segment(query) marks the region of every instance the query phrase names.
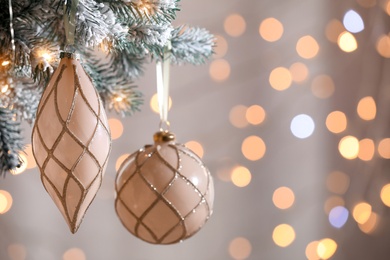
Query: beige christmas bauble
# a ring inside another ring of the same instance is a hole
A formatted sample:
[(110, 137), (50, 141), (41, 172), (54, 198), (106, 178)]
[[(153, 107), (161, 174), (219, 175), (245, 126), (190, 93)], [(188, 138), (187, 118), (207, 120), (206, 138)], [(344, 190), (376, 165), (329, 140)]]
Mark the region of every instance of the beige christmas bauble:
[(122, 164), (118, 172), (116, 183), (116, 190), (117, 194), (115, 205), (116, 211), (123, 225), (135, 236), (147, 242), (155, 244), (170, 244), (178, 242), (190, 237), (200, 230), (212, 214), (214, 195), (214, 189), (212, 177), (198, 156), (183, 145), (174, 143), (174, 135), (168, 132), (159, 132), (154, 135), (155, 145), (148, 145), (128, 157)]
[(77, 231), (88, 208), (101, 185), (111, 147), (111, 137), (105, 112), (102, 102), (89, 77), (85, 72), (75, 54), (67, 53), (61, 53), (61, 61), (43, 94), (38, 108), (32, 134), (32, 146), (35, 159), (40, 170), (42, 183), (67, 222), (72, 233)]

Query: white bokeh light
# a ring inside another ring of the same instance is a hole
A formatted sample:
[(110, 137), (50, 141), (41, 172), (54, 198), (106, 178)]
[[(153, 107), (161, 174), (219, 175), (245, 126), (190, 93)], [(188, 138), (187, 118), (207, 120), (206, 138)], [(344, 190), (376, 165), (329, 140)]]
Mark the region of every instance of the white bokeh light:
[(295, 116), (291, 122), (290, 128), (293, 135), (299, 138), (303, 139), (308, 137), (311, 136), (314, 131), (315, 127), (315, 123), (311, 117), (305, 114), (302, 114)]
[(356, 33), (360, 32), (364, 30), (364, 24), (363, 20), (360, 15), (356, 12), (352, 10), (349, 10), (349, 11), (345, 13), (343, 20), (343, 24), (346, 29), (350, 32), (352, 33)]

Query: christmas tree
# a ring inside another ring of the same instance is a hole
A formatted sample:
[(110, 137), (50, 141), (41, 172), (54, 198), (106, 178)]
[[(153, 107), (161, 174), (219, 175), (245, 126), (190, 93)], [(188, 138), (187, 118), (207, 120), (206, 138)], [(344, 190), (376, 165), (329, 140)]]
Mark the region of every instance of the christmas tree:
[(83, 66), (91, 78), (107, 109), (112, 110), (123, 116), (127, 116), (138, 110), (143, 101), (142, 94), (134, 84), (134, 80), (142, 75), (144, 63), (161, 60), (167, 45), (170, 44), (170, 59), (172, 64), (202, 64), (212, 55), (214, 42), (213, 35), (203, 28), (184, 26), (173, 27), (172, 23), (179, 9), (179, 0), (79, 0), (77, 6), (75, 30), (75, 44), (70, 47), (66, 45), (66, 36), (64, 20), (75, 0), (22, 0), (14, 1), (0, 0), (3, 7), (0, 14), (0, 174), (13, 169), (22, 163), (17, 155), (22, 147), (20, 125), (21, 121), (33, 123), (41, 95), (52, 73), (58, 65), (58, 52), (67, 48), (82, 55)]

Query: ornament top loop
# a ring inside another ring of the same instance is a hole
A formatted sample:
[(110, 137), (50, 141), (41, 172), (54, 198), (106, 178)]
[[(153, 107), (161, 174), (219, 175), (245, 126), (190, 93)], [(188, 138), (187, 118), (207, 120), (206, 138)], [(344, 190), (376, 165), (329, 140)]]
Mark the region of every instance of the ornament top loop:
[(175, 140), (175, 136), (172, 132), (166, 131), (160, 131), (156, 133), (155, 133), (153, 137), (155, 143), (160, 142), (170, 142)]
[(64, 24), (66, 39), (66, 45), (74, 45), (75, 41), (76, 16), (77, 8), (77, 7), (79, 0), (66, 0), (64, 4)]

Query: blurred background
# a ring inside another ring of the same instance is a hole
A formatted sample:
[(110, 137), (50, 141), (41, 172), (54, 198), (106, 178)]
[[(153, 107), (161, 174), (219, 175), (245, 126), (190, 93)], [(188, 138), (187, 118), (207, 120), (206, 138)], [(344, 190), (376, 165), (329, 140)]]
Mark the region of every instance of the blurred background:
[[(114, 182), (117, 168), (127, 155), (152, 142), (152, 136), (159, 128), (159, 117), (157, 111), (155, 64), (148, 65), (145, 75), (137, 82), (144, 94), (145, 101), (142, 111), (129, 118), (121, 118), (114, 114), (109, 114), (113, 140), (113, 148), (103, 184), (77, 233), (72, 235), (59, 211), (41, 184), (39, 173), (32, 156), (30, 144), (26, 149), (26, 166), (15, 175), (0, 180), (0, 259), (22, 260), (26, 259), (103, 260), (107, 259), (162, 260), (288, 259), (387, 260), (390, 256), (390, 128), (390, 0), (347, 0), (341, 1), (283, 0), (239, 1), (230, 0), (192, 1), (183, 0), (176, 24), (187, 24), (205, 27), (215, 34), (217, 45), (213, 59), (205, 66), (173, 67), (171, 73), (171, 106), (169, 120), (178, 142), (184, 143), (201, 157), (214, 176), (216, 197), (213, 216), (195, 236), (179, 244), (164, 246), (152, 245), (135, 238), (122, 226), (114, 210)], [(26, 143), (30, 143), (31, 127), (26, 125), (24, 129)]]

